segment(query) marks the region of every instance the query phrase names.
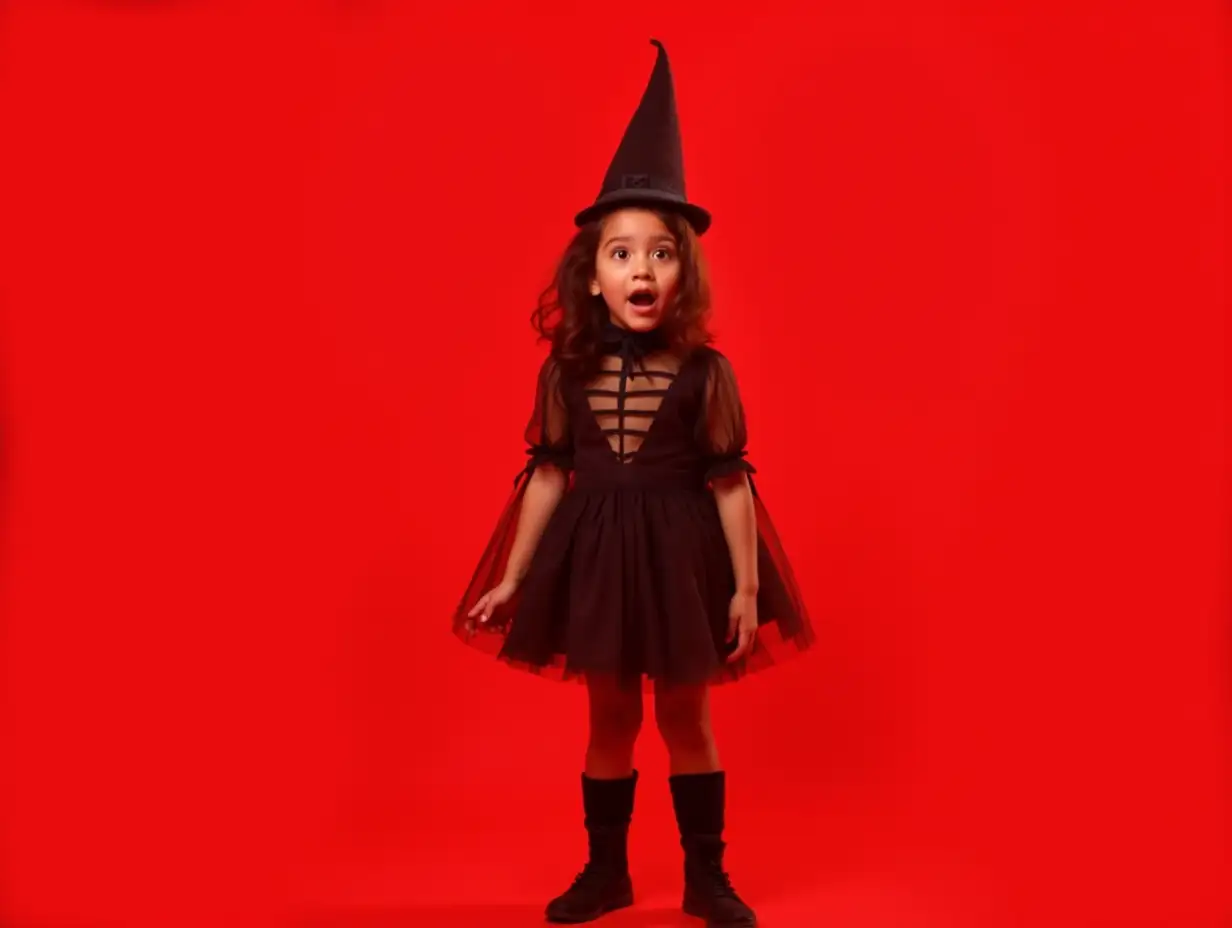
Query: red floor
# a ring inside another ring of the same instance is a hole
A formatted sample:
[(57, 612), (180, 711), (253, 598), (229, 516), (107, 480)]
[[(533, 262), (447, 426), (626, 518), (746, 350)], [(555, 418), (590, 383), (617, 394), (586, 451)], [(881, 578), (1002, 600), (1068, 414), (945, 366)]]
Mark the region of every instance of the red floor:
[[(568, 884), (584, 858), (584, 836), (557, 809), (521, 813), (539, 820), (521, 834), (508, 829), (444, 834), (412, 855), (393, 854), (382, 863), (368, 863), (325, 893), (334, 899), (308, 908), (293, 923), (298, 928), (392, 928), (396, 926), (542, 926), (544, 903)], [(951, 900), (925, 897), (927, 887), (911, 886), (908, 878), (860, 858), (860, 848), (846, 849), (849, 836), (842, 827), (827, 830), (802, 827), (794, 820), (762, 821), (755, 807), (744, 807), (741, 826), (730, 829), (729, 866), (734, 883), (767, 928), (840, 924), (852, 928), (911, 928), (918, 926), (991, 924), (966, 914)], [(702, 922), (680, 913), (681, 871), (673, 824), (662, 800), (649, 800), (637, 821), (631, 839), (632, 871), (637, 901), (633, 908), (608, 915), (597, 923), (614, 928), (651, 928), (655, 926), (702, 926)], [(945, 896), (934, 886), (934, 896)]]

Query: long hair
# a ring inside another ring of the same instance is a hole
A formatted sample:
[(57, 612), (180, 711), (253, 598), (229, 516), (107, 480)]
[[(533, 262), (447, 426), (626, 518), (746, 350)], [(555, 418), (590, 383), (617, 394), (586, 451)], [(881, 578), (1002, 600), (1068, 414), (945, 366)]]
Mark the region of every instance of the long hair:
[[(601, 332), (610, 315), (603, 297), (590, 294), (590, 285), (595, 273), (597, 253), (603, 222), (600, 218), (580, 228), (568, 245), (558, 263), (553, 282), (544, 290), (532, 315), (532, 322), (542, 338), (551, 342), (551, 354), (564, 373), (583, 378), (591, 376), (598, 370)], [(660, 327), (672, 352), (684, 357), (693, 349), (713, 341), (708, 329), (710, 309), (710, 286), (707, 268), (696, 232), (681, 215), (668, 211), (655, 211), (675, 239), (681, 265), (679, 282), (673, 302), (665, 311)]]

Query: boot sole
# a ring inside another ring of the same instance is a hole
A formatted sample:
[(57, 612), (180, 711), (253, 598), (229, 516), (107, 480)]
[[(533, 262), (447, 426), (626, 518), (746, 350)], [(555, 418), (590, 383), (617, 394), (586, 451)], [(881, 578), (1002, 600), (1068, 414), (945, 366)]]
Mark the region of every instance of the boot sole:
[[(695, 902), (691, 899), (685, 898), (682, 905), (682, 909), (685, 914), (694, 917), (702, 919), (707, 919), (707, 912), (702, 904)], [(758, 923), (755, 917), (754, 920), (740, 923), (738, 928), (757, 928)]]
[(581, 924), (594, 921), (610, 913), (633, 905), (634, 901), (633, 895), (631, 891), (617, 897), (607, 904), (596, 915), (580, 918), (565, 918), (546, 916), (546, 922), (553, 924)]

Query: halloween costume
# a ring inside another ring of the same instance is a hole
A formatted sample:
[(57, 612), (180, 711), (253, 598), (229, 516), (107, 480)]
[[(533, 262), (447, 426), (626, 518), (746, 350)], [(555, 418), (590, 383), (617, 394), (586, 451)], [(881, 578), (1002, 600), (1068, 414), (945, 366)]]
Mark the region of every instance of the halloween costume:
[[(566, 375), (551, 357), (539, 372), (534, 408), (525, 433), (529, 457), (453, 619), (456, 635), (520, 668), (562, 679), (610, 673), (629, 685), (725, 683), (810, 645), (814, 636), (792, 572), (761, 498), (753, 491), (757, 527), (759, 631), (750, 654), (727, 664), (729, 607), (736, 588), (732, 560), (710, 481), (737, 472), (756, 473), (746, 459), (746, 426), (735, 377), (724, 355), (706, 346), (681, 359), (669, 351), (660, 331), (631, 332), (608, 322), (603, 330), (601, 369), (585, 382)], [(579, 226), (621, 207), (642, 206), (679, 212), (702, 234), (712, 222), (709, 212), (687, 199), (672, 77), (664, 48), (657, 41), (658, 56), (650, 81), (593, 203), (574, 217)], [(590, 862), (569, 891), (548, 907), (550, 921), (583, 922), (632, 902), (624, 841), (632, 811), (636, 775), (625, 780), (597, 781), (583, 777), (583, 798), (591, 850)], [(722, 873), (724, 773), (672, 777), (672, 793), (686, 855), (685, 908), (719, 926), (756, 924)], [(570, 474), (570, 486), (552, 514), (516, 594), (485, 623), (467, 617), (470, 607), (503, 579), (530, 475), (547, 463)]]

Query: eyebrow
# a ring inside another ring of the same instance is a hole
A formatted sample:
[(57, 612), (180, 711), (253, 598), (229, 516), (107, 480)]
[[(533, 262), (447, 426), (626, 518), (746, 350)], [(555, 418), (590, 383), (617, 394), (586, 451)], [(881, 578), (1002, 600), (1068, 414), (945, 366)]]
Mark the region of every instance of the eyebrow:
[[(606, 240), (601, 247), (606, 248), (617, 243), (626, 243), (630, 241), (632, 237), (625, 235), (612, 237)], [(657, 244), (665, 242), (674, 246), (677, 244), (675, 240), (671, 235), (666, 234), (662, 234), (649, 240), (651, 244)]]

